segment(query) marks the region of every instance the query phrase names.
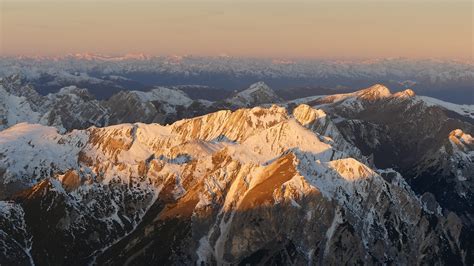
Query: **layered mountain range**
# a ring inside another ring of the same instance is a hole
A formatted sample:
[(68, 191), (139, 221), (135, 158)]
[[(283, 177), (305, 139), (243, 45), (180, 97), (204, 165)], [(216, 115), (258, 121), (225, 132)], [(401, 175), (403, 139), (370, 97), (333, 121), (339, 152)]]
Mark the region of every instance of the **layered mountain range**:
[(414, 94), (411, 89), (393, 94), (382, 84), (352, 93), (311, 97), (285, 102), (263, 83), (252, 84), (250, 88), (219, 102), (192, 100), (181, 91), (162, 87), (146, 92), (121, 92), (106, 100), (96, 100), (81, 89), (69, 87), (42, 97), (32, 87), (13, 79), (3, 79), (0, 88), (4, 130), (0, 131), (0, 264), (106, 264), (285, 264), (435, 264), (468, 265), (473, 264), (474, 212), (473, 200), (474, 186), (474, 106), (457, 105)]
[(0, 79), (0, 130), (21, 122), (39, 123), (56, 127), (63, 131), (69, 131), (73, 129), (82, 129), (92, 126), (105, 126), (133, 122), (156, 123), (165, 124), (223, 109), (235, 110), (241, 107), (247, 107), (270, 103), (278, 103), (282, 101), (265, 83), (261, 82), (253, 84), (247, 89), (237, 93), (226, 99), (214, 102), (203, 100), (193, 100), (181, 90), (174, 88), (156, 87), (148, 91), (121, 91), (106, 100), (98, 100), (86, 89), (75, 86), (64, 87), (57, 92), (44, 96), (38, 93), (35, 87), (18, 75), (14, 75)]
[[(245, 76), (250, 75), (262, 79), (266, 77), (298, 77), (307, 78), (315, 77), (322, 78), (338, 77), (342, 79), (346, 78), (361, 79), (375, 79), (390, 76), (405, 79), (410, 78), (424, 80), (428, 80), (432, 83), (436, 83), (459, 79), (472, 80), (473, 75), (472, 60), (413, 59), (403, 58), (388, 58), (357, 60), (345, 59), (308, 59), (248, 58), (223, 56), (213, 57), (207, 57), (187, 55), (181, 56), (149, 56), (141, 54), (136, 55), (111, 56), (95, 54), (71, 54), (66, 56), (46, 57), (9, 57), (3, 56), (0, 65), (0, 75), (5, 76), (21, 73), (31, 78), (37, 78), (46, 73), (64, 77), (68, 73), (98, 73), (111, 76), (112, 78), (133, 73), (171, 73), (178, 74), (183, 73), (189, 76), (214, 73), (231, 74), (228, 76)], [(86, 78), (87, 75), (81, 77), (75, 76), (79, 78)], [(417, 84), (412, 79), (412, 85)]]
[[(472, 88), (474, 81), (474, 66), (472, 59), (458, 60), (390, 58), (365, 60), (347, 59), (295, 59), (291, 60), (235, 57), (163, 56), (130, 55), (114, 56), (91, 54), (75, 54), (56, 57), (0, 57), (0, 77), (20, 74), (37, 88), (41, 94), (56, 92), (61, 88), (72, 85), (87, 89), (99, 99), (106, 99), (122, 90), (143, 90), (155, 86), (171, 87), (180, 85), (191, 86), (190, 95), (194, 97), (194, 93), (206, 86), (208, 93), (199, 93), (199, 98), (215, 101), (227, 98), (232, 91), (241, 89), (258, 81), (265, 81), (281, 96), (287, 100), (319, 94), (331, 94), (358, 90), (379, 82), (387, 85), (396, 92), (409, 87), (419, 94), (457, 103), (474, 104), (474, 96)], [(202, 87), (195, 91), (194, 87)]]

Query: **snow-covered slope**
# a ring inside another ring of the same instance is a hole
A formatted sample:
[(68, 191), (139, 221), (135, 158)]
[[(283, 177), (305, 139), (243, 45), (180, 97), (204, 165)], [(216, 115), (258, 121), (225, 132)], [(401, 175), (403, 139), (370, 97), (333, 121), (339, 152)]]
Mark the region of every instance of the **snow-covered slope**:
[(474, 105), (460, 105), (447, 102), (430, 97), (424, 96), (417, 96), (417, 98), (424, 102), (427, 106), (437, 106), (442, 107), (448, 110), (453, 111), (461, 115), (469, 117), (473, 119), (474, 119)]
[(87, 132), (75, 131), (66, 135), (60, 135), (54, 127), (45, 127), (38, 124), (33, 124), (21, 123), (0, 132), (0, 169), (2, 169), (0, 190), (1, 198), (5, 198), (22, 189), (29, 187), (50, 174), (55, 171), (65, 171), (65, 170), (78, 167), (77, 160), (78, 153), (87, 140)]
[(144, 102), (149, 101), (157, 101), (164, 102), (168, 104), (174, 106), (172, 105), (189, 106), (193, 101), (183, 92), (179, 90), (170, 89), (163, 87), (157, 87), (148, 92), (136, 91), (130, 92), (138, 95), (140, 99)]
[(28, 122), (33, 123), (39, 121), (40, 115), (39, 113), (33, 111), (28, 101), (25, 97), (13, 95), (9, 93), (0, 84), (0, 130), (21, 122)]

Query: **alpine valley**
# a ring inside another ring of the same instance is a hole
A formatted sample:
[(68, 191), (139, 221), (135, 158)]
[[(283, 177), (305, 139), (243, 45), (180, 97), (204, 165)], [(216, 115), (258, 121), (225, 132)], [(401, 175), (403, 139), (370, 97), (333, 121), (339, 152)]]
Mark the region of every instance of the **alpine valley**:
[(410, 89), (393, 92), (380, 83), (358, 91), (326, 95), (319, 95), (287, 100), (261, 81), (218, 100), (196, 99), (178, 87), (155, 87), (147, 91), (119, 91), (101, 100), (80, 86), (68, 86), (47, 94), (39, 94), (33, 84), (20, 75), (11, 75), (0, 79), (0, 265), (193, 265), (249, 264), (254, 265), (337, 265), (356, 264), (379, 265), (473, 265), (474, 259), (474, 106), (450, 103), (426, 96), (418, 96)]

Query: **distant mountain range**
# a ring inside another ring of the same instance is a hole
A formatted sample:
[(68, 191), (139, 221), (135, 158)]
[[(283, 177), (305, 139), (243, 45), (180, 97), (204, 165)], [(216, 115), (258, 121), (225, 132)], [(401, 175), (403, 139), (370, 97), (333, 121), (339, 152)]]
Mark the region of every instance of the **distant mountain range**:
[(88, 90), (73, 86), (61, 88), (58, 92), (42, 95), (36, 91), (32, 79), (17, 75), (4, 78), (0, 81), (0, 194), (0, 264), (33, 264), (40, 265), (73, 264), (283, 264), (432, 264), (471, 265), (474, 261), (474, 106), (453, 104), (425, 96), (419, 96), (411, 89), (392, 93), (386, 86), (378, 84), (353, 92), (312, 96), (286, 100), (262, 81), (215, 101), (193, 99), (179, 88), (155, 87), (148, 91), (121, 91), (106, 99), (96, 99)]
[(109, 56), (90, 54), (76, 54), (60, 57), (2, 57), (0, 61), (0, 77), (20, 74), (43, 95), (71, 85), (86, 88), (99, 99), (105, 99), (122, 90), (148, 90), (155, 86), (173, 87), (180, 86), (194, 99), (202, 99), (214, 101), (221, 100), (255, 82), (263, 81), (273, 88), (278, 95), (286, 100), (294, 99), (317, 94), (321, 95), (355, 91), (377, 83), (382, 83), (388, 86), (395, 92), (410, 88), (420, 95), (433, 97), (454, 103), (474, 104), (474, 63), (470, 61), (406, 59), (396, 58), (369, 60), (293, 60), (259, 59), (227, 57), (203, 57), (187, 56), (157, 57), (142, 55)]

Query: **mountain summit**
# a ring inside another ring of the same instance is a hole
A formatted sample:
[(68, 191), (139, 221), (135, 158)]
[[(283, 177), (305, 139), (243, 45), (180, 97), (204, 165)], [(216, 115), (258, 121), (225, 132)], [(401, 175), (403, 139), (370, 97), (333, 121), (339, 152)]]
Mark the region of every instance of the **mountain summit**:
[(389, 89), (385, 86), (380, 84), (377, 84), (365, 89), (358, 92), (357, 93), (358, 98), (366, 100), (376, 100), (384, 98), (391, 96), (391, 93)]
[(282, 101), (282, 100), (268, 85), (263, 82), (258, 82), (253, 84), (248, 88), (238, 93), (225, 101), (239, 107), (247, 107), (256, 105), (274, 103), (278, 103)]

